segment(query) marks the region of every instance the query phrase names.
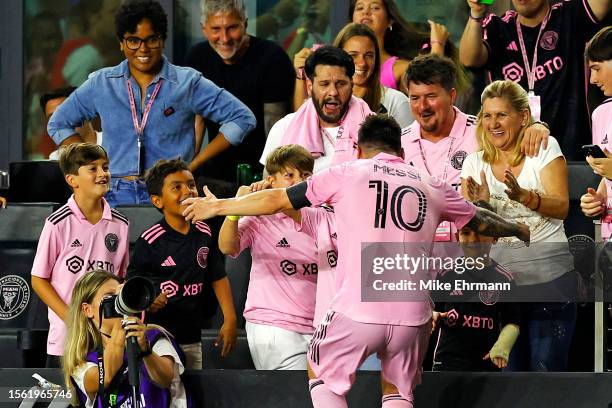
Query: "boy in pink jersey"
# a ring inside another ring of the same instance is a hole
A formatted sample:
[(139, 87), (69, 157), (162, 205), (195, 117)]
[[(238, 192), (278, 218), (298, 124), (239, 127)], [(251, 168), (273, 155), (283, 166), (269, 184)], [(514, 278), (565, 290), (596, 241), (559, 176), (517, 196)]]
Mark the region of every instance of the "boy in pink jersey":
[(66, 329), (64, 321), (66, 317), (73, 287), (80, 276), (95, 269), (104, 269), (121, 277), (125, 275), (128, 262), (128, 220), (117, 211), (111, 208), (103, 197), (108, 190), (110, 181), (109, 162), (106, 152), (101, 146), (89, 143), (80, 143), (67, 146), (61, 150), (59, 164), (66, 181), (74, 192), (67, 203), (47, 218), (38, 243), (37, 251), (32, 268), (32, 287), (39, 297), (49, 308), (49, 331), (47, 343), (47, 367), (60, 367), (60, 358), (63, 352)]
[(487, 210), (480, 210), (464, 200), (452, 187), (433, 178), (403, 162), (400, 138), (401, 131), (396, 122), (384, 115), (374, 115), (366, 119), (359, 132), (359, 160), (336, 166), (314, 175), (306, 181), (286, 189), (274, 189), (231, 200), (190, 200), (185, 215), (191, 222), (223, 214), (266, 214), (328, 202), (334, 204), (338, 233), (338, 269), (342, 283), (330, 306), (330, 311), (315, 333), (309, 349), (309, 361), (312, 367), (310, 389), (314, 407), (346, 407), (345, 395), (351, 387), (357, 368), (368, 355), (377, 352), (382, 361), (382, 374), (389, 384), (383, 391), (382, 407), (413, 407), (412, 389), (420, 380), (420, 369), (431, 327), (432, 310), (429, 301), (395, 302), (362, 302), (361, 250), (363, 242), (432, 243), (438, 223), (443, 220), (453, 221), (460, 227), (469, 224), (482, 234), (495, 236), (516, 235), (525, 240), (530, 239), (527, 226), (509, 223)]
[(591, 73), (590, 82), (600, 87), (607, 99), (595, 109), (592, 115), (592, 122), (593, 144), (599, 145), (609, 158), (599, 159), (587, 156), (587, 161), (596, 173), (603, 176), (597, 191), (591, 188), (581, 198), (581, 207), (584, 214), (590, 217), (602, 216), (601, 224), (602, 238), (607, 241), (612, 234), (612, 183), (610, 179), (612, 175), (612, 128), (612, 49), (609, 45), (612, 41), (612, 27), (608, 26), (597, 33), (586, 46), (585, 54)]
[[(315, 308), (315, 295), (320, 264), (317, 258), (316, 244), (311, 236), (297, 230), (293, 218), (300, 219), (300, 215), (294, 210), (291, 216), (281, 213), (267, 216), (251, 217), (226, 217), (219, 235), (219, 247), (224, 254), (235, 257), (247, 248), (251, 249), (252, 263), (244, 313), (249, 348), (256, 369), (263, 370), (288, 369), (306, 369), (306, 354), (313, 330), (313, 316)], [(240, 187), (236, 197), (241, 197), (260, 187), (286, 188), (304, 180), (312, 174), (315, 160), (308, 151), (299, 145), (291, 144), (279, 147), (270, 153), (266, 161), (267, 180), (256, 185)], [(317, 211), (309, 208), (305, 212)]]

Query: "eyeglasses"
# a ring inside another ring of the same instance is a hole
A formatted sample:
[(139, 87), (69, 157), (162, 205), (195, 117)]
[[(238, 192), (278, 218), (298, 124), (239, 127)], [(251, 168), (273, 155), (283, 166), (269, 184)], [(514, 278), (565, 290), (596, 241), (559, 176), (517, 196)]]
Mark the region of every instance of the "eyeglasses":
[(141, 46), (143, 42), (146, 44), (147, 48), (154, 49), (159, 48), (162, 42), (162, 38), (158, 35), (154, 35), (146, 38), (147, 39), (142, 39), (138, 37), (133, 37), (135, 36), (124, 38), (125, 43), (128, 49), (133, 50), (138, 50)]

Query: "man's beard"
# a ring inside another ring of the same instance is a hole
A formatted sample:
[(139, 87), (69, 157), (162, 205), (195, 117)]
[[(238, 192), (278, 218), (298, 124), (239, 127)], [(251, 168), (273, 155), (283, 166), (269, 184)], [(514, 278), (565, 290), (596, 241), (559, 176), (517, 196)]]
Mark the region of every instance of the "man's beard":
[(318, 100), (313, 96), (312, 99), (314, 105), (317, 113), (320, 119), (327, 123), (339, 123), (339, 122), (348, 110), (350, 100), (344, 103), (341, 108), (339, 114), (335, 116), (330, 116), (325, 114), (322, 105), (326, 104), (325, 103), (325, 99), (321, 105)]

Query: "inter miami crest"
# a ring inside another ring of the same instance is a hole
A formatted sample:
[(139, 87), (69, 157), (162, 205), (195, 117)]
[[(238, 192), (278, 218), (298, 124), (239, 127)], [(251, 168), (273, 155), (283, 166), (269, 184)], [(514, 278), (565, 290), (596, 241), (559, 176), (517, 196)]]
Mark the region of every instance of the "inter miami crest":
[(453, 168), (457, 170), (461, 170), (464, 161), (468, 154), (464, 151), (460, 150), (455, 152), (451, 158), (451, 164)]
[(30, 298), (30, 289), (28, 283), (21, 277), (17, 275), (7, 275), (0, 278), (0, 320), (9, 320), (15, 318), (27, 308)]
[(111, 252), (116, 252), (118, 245), (119, 240), (116, 234), (112, 233), (110, 233), (106, 235), (105, 240), (105, 245), (108, 251)]

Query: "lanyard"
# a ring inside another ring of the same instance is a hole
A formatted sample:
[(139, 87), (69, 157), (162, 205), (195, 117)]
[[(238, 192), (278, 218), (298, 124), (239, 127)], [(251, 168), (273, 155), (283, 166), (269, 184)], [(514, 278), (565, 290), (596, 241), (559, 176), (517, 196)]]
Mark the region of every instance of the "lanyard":
[[(452, 136), (450, 144), (449, 149), (447, 153), (447, 158), (445, 161), (442, 178), (442, 181), (446, 182), (448, 170), (448, 165), (450, 161), (450, 158), (456, 137)], [(419, 148), (422, 160), (426, 170), (430, 176), (434, 176), (428, 167), (424, 150), (422, 144), (420, 137), (418, 140)]]
[(159, 79), (149, 100), (147, 104), (143, 113), (142, 120), (139, 124), (139, 121), (137, 115), (135, 100), (134, 95), (129, 79), (126, 82), (128, 92), (129, 100), (133, 123), (134, 128), (136, 131), (138, 138), (139, 145), (140, 145), (144, 131), (148, 118), (148, 116), (154, 101), (160, 89), (163, 80)]
[(535, 85), (535, 72), (537, 61), (537, 56), (540, 38), (550, 17), (551, 11), (550, 7), (548, 12), (541, 24), (535, 44), (534, 49), (533, 61), (531, 66), (529, 65), (526, 48), (524, 43), (522, 31), (519, 21), (518, 16), (516, 19), (516, 27), (523, 60), (527, 76), (529, 92), (533, 92)]

